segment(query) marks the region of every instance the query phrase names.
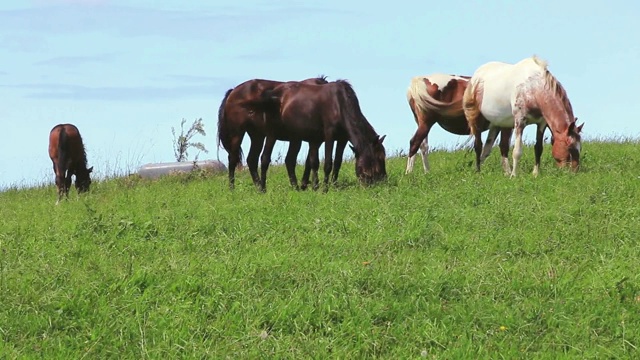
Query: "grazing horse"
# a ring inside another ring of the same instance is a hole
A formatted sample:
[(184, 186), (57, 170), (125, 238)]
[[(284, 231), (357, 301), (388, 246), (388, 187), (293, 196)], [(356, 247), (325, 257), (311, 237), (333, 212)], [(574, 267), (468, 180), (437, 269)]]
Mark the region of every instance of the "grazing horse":
[[(522, 60), (514, 65), (501, 62), (489, 62), (479, 67), (473, 75), (463, 97), (463, 108), (471, 130), (475, 138), (476, 170), (480, 172), (480, 163), (490, 152), (489, 139), (494, 139), (499, 128), (515, 128), (515, 142), (513, 152), (513, 170), (509, 169), (508, 156), (508, 142), (504, 149), (501, 141), (502, 163), (504, 171), (512, 177), (516, 176), (517, 164), (522, 155), (522, 134), (525, 127), (530, 124), (537, 124), (537, 134), (534, 149), (535, 157), (534, 176), (539, 175), (539, 167), (543, 146), (543, 137), (545, 129), (549, 127), (552, 133), (552, 154), (559, 168), (569, 163), (573, 171), (578, 171), (580, 161), (581, 139), (580, 134), (584, 123), (577, 127), (571, 104), (562, 85), (547, 69), (547, 62), (535, 56)], [(489, 122), (489, 132), (484, 150), (480, 136), (480, 130), (485, 126)]]
[[(405, 174), (412, 173), (417, 152), (420, 148), (425, 173), (429, 171), (428, 152), (428, 135), (433, 125), (438, 124), (446, 131), (457, 135), (470, 135), (470, 131), (462, 105), (463, 94), (468, 84), (470, 77), (437, 73), (429, 75), (413, 77), (407, 92), (407, 99), (418, 128), (410, 141), (410, 147)], [(501, 141), (509, 142), (512, 129), (503, 129), (501, 136)], [(485, 131), (489, 126), (481, 127), (480, 131)]]
[[(260, 79), (253, 79), (244, 82), (226, 92), (218, 111), (218, 146), (222, 145), (228, 153), (229, 186), (233, 190), (235, 182), (235, 170), (242, 165), (242, 151), (241, 146), (245, 133), (248, 133), (251, 140), (251, 146), (247, 158), (247, 164), (255, 186), (260, 186), (260, 179), (258, 173), (258, 160), (264, 144), (266, 114), (256, 109), (243, 106), (244, 103), (259, 100), (262, 93), (266, 90), (272, 89), (284, 82)], [(301, 146), (301, 142), (290, 142), (285, 162), (290, 178), (295, 178), (295, 167), (298, 154)], [(302, 81), (306, 83), (317, 84), (327, 84), (326, 76), (319, 76)]]
[[(383, 144), (385, 136), (380, 137), (362, 113), (356, 94), (347, 80), (339, 80), (323, 85), (317, 85), (294, 82), (285, 83), (269, 91), (265, 91), (261, 99), (279, 116), (267, 116), (266, 140), (261, 159), (261, 190), (266, 191), (266, 175), (271, 160), (271, 156), (276, 140), (285, 138), (297, 141), (309, 142), (309, 156), (306, 162), (314, 172), (314, 188), (317, 188), (317, 171), (319, 167), (318, 149), (321, 144), (325, 144), (324, 182), (325, 192), (328, 188), (329, 177), (333, 169), (333, 182), (336, 178), (342, 159), (342, 152), (347, 141), (351, 142), (356, 161), (356, 174), (361, 182), (368, 184), (385, 179), (387, 175), (385, 166), (386, 156)], [(334, 140), (338, 143), (335, 168), (332, 160)]]
[(72, 175), (75, 175), (75, 186), (79, 194), (88, 191), (91, 183), (90, 174), (94, 167), (86, 168), (87, 162), (86, 153), (81, 136), (76, 126), (69, 124), (58, 124), (51, 130), (49, 138), (49, 156), (53, 163), (53, 168), (55, 175), (55, 181), (58, 192), (58, 199), (56, 203), (58, 205), (64, 193), (67, 198), (71, 182)]

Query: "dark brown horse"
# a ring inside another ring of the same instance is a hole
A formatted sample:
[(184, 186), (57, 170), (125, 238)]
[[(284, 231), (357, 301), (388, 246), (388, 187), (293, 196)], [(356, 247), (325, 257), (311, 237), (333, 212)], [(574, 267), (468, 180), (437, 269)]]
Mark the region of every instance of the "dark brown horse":
[[(245, 133), (248, 133), (251, 140), (251, 145), (247, 159), (247, 164), (254, 183), (258, 186), (260, 185), (260, 178), (258, 174), (258, 160), (264, 144), (266, 114), (257, 108), (241, 106), (247, 102), (259, 101), (264, 90), (271, 90), (284, 82), (260, 79), (253, 79), (242, 83), (226, 92), (218, 111), (218, 146), (222, 145), (228, 154), (229, 185), (233, 190), (235, 182), (235, 170), (242, 165), (242, 151), (241, 146)], [(297, 157), (301, 147), (301, 141), (292, 141), (283, 137), (282, 141), (287, 139), (290, 143), (285, 162), (291, 183), (297, 185), (297, 180), (295, 176), (295, 169)], [(315, 78), (303, 80), (304, 83), (319, 84), (327, 84), (326, 76), (319, 76)]]
[[(339, 80), (323, 85), (317, 85), (294, 82), (285, 83), (263, 93), (262, 99), (266, 112), (271, 114), (275, 112), (275, 116), (267, 116), (266, 129), (266, 140), (261, 159), (261, 190), (266, 191), (266, 176), (275, 142), (279, 139), (288, 139), (295, 141), (305, 141), (309, 143), (309, 155), (307, 161), (308, 168), (314, 172), (314, 188), (317, 188), (317, 173), (319, 165), (318, 150), (321, 144), (325, 144), (324, 182), (326, 191), (331, 171), (334, 173), (332, 180), (336, 180), (342, 159), (342, 153), (347, 141), (351, 142), (356, 161), (356, 174), (363, 183), (372, 183), (386, 178), (385, 150), (382, 144), (385, 136), (380, 137), (362, 113), (356, 94), (347, 80)], [(336, 151), (336, 167), (333, 163), (333, 150), (334, 140), (338, 143)]]
[(72, 175), (75, 175), (75, 186), (79, 194), (88, 191), (91, 183), (90, 174), (94, 167), (86, 168), (87, 162), (86, 153), (82, 139), (77, 127), (71, 124), (58, 124), (51, 130), (49, 138), (49, 156), (53, 163), (53, 168), (55, 175), (55, 181), (58, 192), (57, 205), (64, 194), (68, 199), (68, 194), (71, 183)]

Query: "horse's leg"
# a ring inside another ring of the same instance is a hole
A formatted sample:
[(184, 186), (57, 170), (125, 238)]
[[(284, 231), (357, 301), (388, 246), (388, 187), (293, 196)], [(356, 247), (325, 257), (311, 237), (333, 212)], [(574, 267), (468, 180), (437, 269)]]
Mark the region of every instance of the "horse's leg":
[(229, 180), (229, 186), (232, 191), (235, 186), (235, 171), (239, 161), (241, 145), (244, 135), (245, 134), (239, 134), (241, 135), (236, 135), (231, 138), (229, 151), (228, 156), (228, 160), (229, 166), (228, 170)]
[(422, 142), (420, 146), (421, 152), (421, 157), (422, 159), (424, 172), (427, 173), (430, 171), (430, 167), (428, 159), (428, 155), (429, 147), (428, 142), (428, 138), (427, 136), (423, 142)]
[(502, 128), (500, 136), (500, 144), (499, 144), (502, 160), (502, 166), (505, 173), (507, 175), (511, 174), (511, 170), (508, 159), (508, 155), (510, 144), (511, 135), (514, 129), (510, 128)]
[(306, 190), (308, 186), (311, 171), (312, 165), (312, 160), (313, 144), (309, 143), (309, 148), (307, 156), (305, 162), (302, 179), (301, 182), (301, 190)]
[(260, 187), (260, 177), (258, 173), (258, 165), (260, 153), (263, 149), (265, 138), (264, 134), (254, 132), (249, 134), (251, 140), (251, 144), (249, 152), (247, 156), (247, 166), (253, 181), (256, 186)]
[(311, 180), (313, 189), (316, 190), (318, 186), (318, 179), (319, 157), (319, 148), (322, 143), (309, 142), (309, 151), (307, 159), (307, 164), (305, 167), (305, 173), (303, 177), (303, 190), (307, 188), (309, 180), (309, 174), (312, 173), (312, 178)]
[(320, 163), (319, 158), (319, 149), (322, 144), (323, 143), (318, 143), (314, 146), (316, 147), (316, 151), (314, 152), (314, 156), (312, 159), (312, 179), (311, 177), (312, 185), (312, 189), (316, 191), (319, 187), (319, 167)]
[(338, 175), (342, 164), (343, 158), (343, 154), (346, 147), (347, 141), (348, 140), (338, 140), (336, 146), (335, 156), (334, 161), (331, 181), (334, 185), (337, 181)]
[(416, 156), (418, 155), (416, 154), (412, 156), (408, 156), (407, 160), (406, 171), (405, 169), (405, 174), (408, 174), (412, 172)]
[(522, 137), (523, 131), (526, 125), (526, 118), (523, 113), (514, 115), (515, 123), (514, 127), (515, 133), (515, 139), (513, 153), (513, 166), (511, 174), (511, 178), (515, 177), (517, 172), (517, 165), (522, 155), (522, 145), (523, 147)]
[[(426, 137), (420, 144), (421, 155), (423, 167), (425, 173), (429, 172), (430, 169), (428, 159), (428, 143)], [(414, 164), (417, 153), (412, 156), (408, 156), (407, 166), (405, 174), (412, 173)]]
[(499, 128), (495, 127), (490, 127), (488, 131), (487, 135), (480, 159), (481, 163), (483, 163), (490, 154), (491, 153), (496, 140), (497, 140), (497, 136), (500, 130)]
[(302, 141), (290, 141), (288, 151), (285, 159), (285, 163), (289, 178), (291, 186), (296, 189), (300, 189), (299, 188), (295, 171), (296, 164), (298, 155), (301, 149)]
[(266, 192), (266, 176), (269, 165), (270, 165), (272, 152), (276, 142), (276, 137), (274, 136), (267, 135), (265, 145), (262, 153), (261, 160), (261, 168), (260, 189), (262, 192)]
[(537, 125), (536, 143), (535, 143), (534, 147), (535, 159), (535, 163), (533, 171), (533, 174), (536, 178), (539, 174), (540, 161), (543, 150), (543, 139), (544, 133), (546, 129), (546, 122)]
[(413, 170), (413, 166), (418, 149), (421, 149), (422, 160), (425, 173), (429, 172), (428, 151), (428, 135), (432, 127), (436, 122), (434, 116), (430, 117), (418, 110), (417, 115), (414, 110), (414, 115), (418, 124), (418, 128), (410, 141), (410, 150), (409, 150), (407, 166), (405, 174), (411, 173)]
[(58, 196), (56, 203), (57, 206), (60, 202), (64, 193), (64, 185), (65, 177), (64, 173), (59, 172), (59, 170), (55, 163), (54, 162), (53, 167), (55, 175), (55, 182), (57, 190)]
[(480, 133), (476, 132), (474, 136), (475, 136), (474, 143), (474, 148), (476, 156), (476, 171), (480, 173), (481, 158), (481, 154), (483, 146)]
[(328, 191), (328, 185), (330, 177), (331, 172), (333, 169), (333, 154), (334, 140), (330, 136), (325, 143), (325, 151), (324, 174), (324, 192)]
[(72, 179), (73, 172), (71, 170), (67, 170), (67, 175), (66, 175), (64, 187), (65, 197), (68, 199), (70, 187), (71, 187)]

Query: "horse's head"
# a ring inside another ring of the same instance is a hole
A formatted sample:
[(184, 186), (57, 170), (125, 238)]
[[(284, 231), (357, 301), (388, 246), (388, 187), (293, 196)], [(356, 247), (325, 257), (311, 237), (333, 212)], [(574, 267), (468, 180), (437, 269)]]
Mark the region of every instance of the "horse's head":
[(360, 181), (366, 184), (371, 184), (375, 182), (384, 180), (387, 178), (386, 167), (386, 154), (384, 146), (382, 144), (386, 136), (387, 135), (380, 137), (378, 136), (370, 147), (366, 147), (364, 151), (361, 153), (351, 146), (356, 159), (356, 165), (355, 172)]
[(570, 164), (572, 170), (577, 171), (579, 168), (580, 163), (581, 141), (581, 133), (584, 123), (576, 127), (577, 118), (575, 118), (573, 122), (568, 126), (566, 130), (553, 134), (551, 139), (552, 149), (552, 154), (558, 167), (563, 167), (567, 164)]
[(76, 171), (76, 175), (75, 186), (79, 194), (80, 193), (89, 191), (89, 190), (91, 182), (90, 174), (93, 169), (93, 165), (91, 168), (78, 170)]

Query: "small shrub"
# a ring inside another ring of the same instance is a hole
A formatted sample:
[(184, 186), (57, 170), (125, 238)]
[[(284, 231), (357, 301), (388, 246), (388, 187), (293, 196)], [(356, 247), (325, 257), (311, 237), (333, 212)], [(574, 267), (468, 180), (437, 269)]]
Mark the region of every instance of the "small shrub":
[[(181, 124), (181, 131), (179, 136), (177, 136), (174, 128), (172, 127), (174, 154), (176, 161), (181, 162), (187, 160), (188, 156), (188, 150), (192, 147), (204, 152), (209, 153), (202, 142), (193, 142), (192, 139), (197, 133), (206, 137), (206, 133), (204, 129), (204, 125), (201, 118), (195, 120), (185, 135), (184, 128), (184, 124), (186, 123), (186, 119), (182, 119)], [(197, 154), (196, 159), (197, 161)]]

